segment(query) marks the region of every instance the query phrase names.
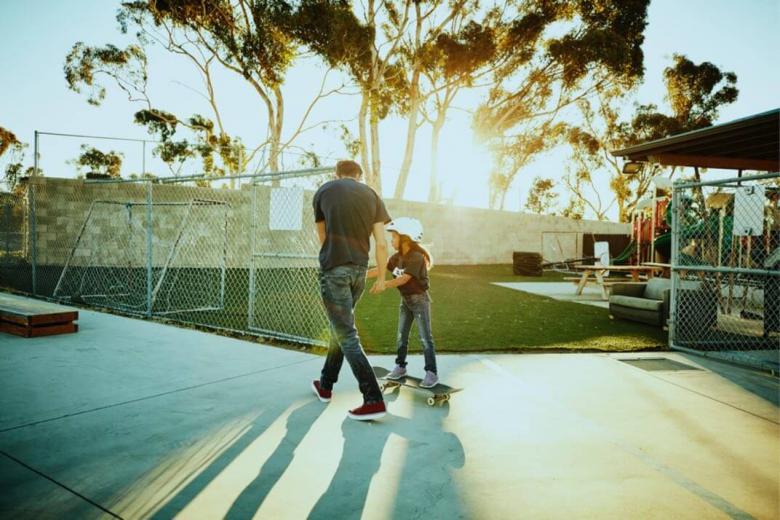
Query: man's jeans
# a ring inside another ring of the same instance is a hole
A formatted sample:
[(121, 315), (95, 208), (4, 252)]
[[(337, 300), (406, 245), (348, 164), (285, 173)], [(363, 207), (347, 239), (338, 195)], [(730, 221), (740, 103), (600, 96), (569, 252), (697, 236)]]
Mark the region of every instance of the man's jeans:
[(354, 309), (364, 290), (366, 278), (366, 267), (354, 265), (342, 265), (320, 273), (319, 278), (322, 298), (331, 327), (330, 343), (325, 363), (322, 370), (320, 382), (323, 388), (330, 390), (337, 379), (345, 356), (358, 383), (366, 403), (383, 401), (382, 394), (375, 376), (361, 345), (355, 324)]
[(397, 355), (396, 364), (403, 367), (407, 365), (406, 360), (408, 349), (408, 343), (412, 322), (416, 320), (418, 330), (423, 347), (426, 371), (437, 372), (435, 356), (435, 347), (431, 330), (431, 316), (430, 299), (428, 293), (402, 296), (399, 313), (397, 344)]

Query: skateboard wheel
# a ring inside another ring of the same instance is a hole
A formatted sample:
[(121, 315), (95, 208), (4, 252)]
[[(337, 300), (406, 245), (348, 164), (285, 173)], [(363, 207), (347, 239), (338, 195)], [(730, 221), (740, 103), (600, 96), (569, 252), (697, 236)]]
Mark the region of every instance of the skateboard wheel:
[(434, 406), (434, 405), (436, 402), (437, 401), (433, 398), (435, 397), (429, 397), (427, 400), (427, 404), (430, 406)]
[(384, 391), (386, 387), (386, 385), (382, 384), (380, 384), (379, 387), (381, 392), (385, 392)]

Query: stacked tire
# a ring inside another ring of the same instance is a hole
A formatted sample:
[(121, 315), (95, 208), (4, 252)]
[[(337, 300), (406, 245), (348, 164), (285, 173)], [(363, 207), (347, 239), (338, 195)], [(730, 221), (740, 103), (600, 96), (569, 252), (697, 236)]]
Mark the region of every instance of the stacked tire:
[(513, 272), (515, 275), (530, 276), (537, 276), (539, 277), (543, 275), (542, 264), (542, 258), (541, 254), (532, 252), (513, 252)]

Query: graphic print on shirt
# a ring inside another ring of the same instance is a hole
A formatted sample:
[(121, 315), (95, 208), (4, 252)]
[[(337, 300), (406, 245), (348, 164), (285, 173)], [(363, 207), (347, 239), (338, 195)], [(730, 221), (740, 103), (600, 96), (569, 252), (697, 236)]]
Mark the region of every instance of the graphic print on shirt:
[(398, 278), (404, 275), (406, 270), (399, 267), (395, 267), (392, 272), (392, 274), (394, 278)]

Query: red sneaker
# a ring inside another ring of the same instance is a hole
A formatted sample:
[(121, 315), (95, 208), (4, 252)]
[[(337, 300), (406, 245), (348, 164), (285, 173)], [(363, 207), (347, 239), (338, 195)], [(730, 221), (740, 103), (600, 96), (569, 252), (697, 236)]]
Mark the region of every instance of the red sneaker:
[(323, 402), (330, 402), (332, 395), (332, 391), (324, 389), (321, 385), (319, 380), (313, 380), (311, 387), (318, 399)]
[(365, 421), (383, 418), (386, 413), (386, 407), (384, 401), (374, 403), (364, 404), (360, 407), (349, 411), (348, 415), (351, 419)]

